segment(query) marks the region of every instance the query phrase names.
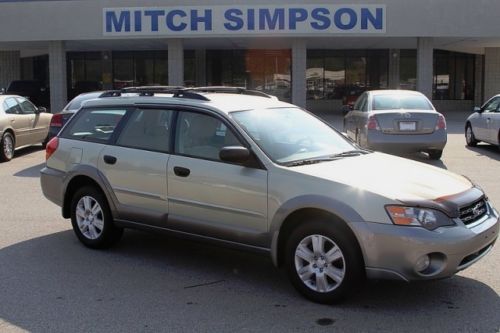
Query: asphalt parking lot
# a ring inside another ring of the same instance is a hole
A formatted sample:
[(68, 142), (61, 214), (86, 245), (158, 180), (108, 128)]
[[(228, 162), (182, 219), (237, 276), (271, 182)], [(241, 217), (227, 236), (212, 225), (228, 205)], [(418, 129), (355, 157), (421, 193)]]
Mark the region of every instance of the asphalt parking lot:
[[(284, 273), (274, 268), (269, 258), (257, 255), (159, 235), (128, 230), (119, 244), (110, 250), (97, 251), (84, 248), (77, 240), (70, 228), (70, 222), (60, 217), (60, 209), (43, 197), (39, 184), (39, 170), (43, 167), (45, 154), (39, 146), (18, 151), (12, 162), (0, 164), (1, 199), (0, 206), (0, 332), (32, 331), (37, 332), (256, 332), (415, 332), (500, 332), (500, 244), (479, 263), (449, 279), (429, 282), (408, 284), (400, 282), (370, 281), (353, 297), (335, 306), (318, 305), (303, 299), (290, 285)], [(429, 162), (424, 155), (411, 155), (413, 159), (468, 176), (485, 190), (495, 207), (500, 208), (500, 153), (496, 147), (485, 145), (467, 149), (463, 136), (463, 115), (448, 120), (449, 141), (441, 161)], [(339, 125), (339, 118), (328, 118), (335, 124)]]

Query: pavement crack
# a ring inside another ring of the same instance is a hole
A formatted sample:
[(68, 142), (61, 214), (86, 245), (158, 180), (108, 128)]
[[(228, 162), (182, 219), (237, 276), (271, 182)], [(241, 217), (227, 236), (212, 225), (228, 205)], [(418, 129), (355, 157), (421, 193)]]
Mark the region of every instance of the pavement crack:
[(207, 286), (222, 283), (226, 281), (224, 280), (219, 280), (215, 281), (204, 283), (189, 286), (185, 286), (184, 289), (189, 289), (194, 288)]

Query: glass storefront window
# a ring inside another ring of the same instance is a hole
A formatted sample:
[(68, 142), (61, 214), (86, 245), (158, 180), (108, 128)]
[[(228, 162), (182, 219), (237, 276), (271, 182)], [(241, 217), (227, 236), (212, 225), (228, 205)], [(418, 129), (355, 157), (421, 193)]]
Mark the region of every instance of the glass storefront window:
[(113, 85), (114, 89), (120, 89), (129, 86), (154, 85), (168, 85), (168, 55), (167, 51), (139, 51), (135, 52), (113, 52)]
[(417, 74), (417, 69), (416, 50), (408, 50), (400, 50), (400, 88), (407, 90), (416, 90)]
[(262, 91), (277, 96), (279, 99), (289, 101), (291, 93), (291, 54), (290, 50), (261, 50), (252, 49), (248, 50), (207, 50), (207, 85), (214, 85), (238, 86)]
[(434, 76), (433, 99), (442, 100), (470, 100), (474, 99), (474, 55), (440, 50), (435, 50), (434, 55)]
[(306, 79), (307, 83), (307, 99), (342, 100), (344, 104), (353, 103), (361, 93), (368, 89), (380, 89), (387, 88), (388, 74), (388, 50), (347, 50), (343, 51), (331, 50), (308, 50), (307, 61)]
[(102, 84), (103, 66), (101, 54), (100, 52), (69, 52), (67, 55), (68, 89), (68, 96), (70, 100), (77, 95), (84, 92), (94, 91), (102, 89)]

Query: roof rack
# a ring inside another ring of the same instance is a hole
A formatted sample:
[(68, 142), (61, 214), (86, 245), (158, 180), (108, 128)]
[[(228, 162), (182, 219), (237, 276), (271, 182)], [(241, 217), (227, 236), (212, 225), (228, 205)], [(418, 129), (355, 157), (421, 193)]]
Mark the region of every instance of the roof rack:
[(100, 96), (99, 94), (99, 98), (110, 97), (117, 97), (121, 96), (121, 91), (119, 90), (107, 90), (109, 91), (104, 91)]
[(210, 86), (206, 87), (201, 87), (187, 88), (188, 90), (201, 92), (214, 93), (226, 93), (239, 94), (255, 96), (263, 97), (268, 98), (273, 98), (274, 96), (265, 93), (260, 91), (247, 89), (243, 87), (220, 86)]

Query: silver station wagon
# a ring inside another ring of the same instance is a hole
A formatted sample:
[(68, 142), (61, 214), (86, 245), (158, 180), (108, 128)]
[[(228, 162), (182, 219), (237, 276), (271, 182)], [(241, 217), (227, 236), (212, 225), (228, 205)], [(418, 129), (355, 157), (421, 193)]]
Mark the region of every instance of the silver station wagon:
[(322, 303), (336, 302), (350, 293), (367, 277), (410, 281), (448, 277), (478, 261), (492, 249), (499, 232), (499, 215), (481, 189), (465, 178), (435, 167), (393, 156), (361, 149), (323, 121), (293, 105), (241, 90), (239, 94), (178, 89), (165, 96), (111, 97), (88, 101), (48, 144), (46, 167), (41, 170), (41, 185), (45, 196), (61, 207), (63, 217), (70, 218), (75, 234), (84, 245), (93, 248), (107, 248), (117, 241), (126, 227), (166, 232), (269, 254), (276, 265), (285, 268), (293, 285), (307, 298)]

